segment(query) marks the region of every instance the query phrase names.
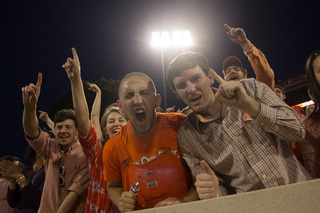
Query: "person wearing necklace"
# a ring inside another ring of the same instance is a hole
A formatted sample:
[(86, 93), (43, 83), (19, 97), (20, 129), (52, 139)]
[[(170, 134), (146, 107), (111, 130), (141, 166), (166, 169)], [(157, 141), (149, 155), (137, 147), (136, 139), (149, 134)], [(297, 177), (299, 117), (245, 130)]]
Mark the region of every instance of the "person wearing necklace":
[(16, 213), (36, 213), (38, 210), (40, 204), (43, 186), (44, 185), (45, 175), (42, 158), (28, 145), (27, 150), (25, 155), (24, 164), (20, 162), (2, 161), (0, 165), (1, 170), (6, 177), (10, 180), (10, 184), (8, 188), (7, 196), (7, 200), (10, 207), (16, 208)]

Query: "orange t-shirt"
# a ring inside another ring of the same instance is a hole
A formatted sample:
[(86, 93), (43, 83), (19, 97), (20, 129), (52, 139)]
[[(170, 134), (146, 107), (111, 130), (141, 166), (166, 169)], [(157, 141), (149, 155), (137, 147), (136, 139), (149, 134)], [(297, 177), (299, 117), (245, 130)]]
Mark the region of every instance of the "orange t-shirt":
[(156, 130), (151, 134), (147, 136), (139, 137), (132, 134), (130, 128), (130, 122), (123, 126), (119, 133), (107, 141), (104, 147), (103, 152), (103, 158), (104, 176), (106, 181), (113, 181), (121, 179), (121, 170), (120, 165), (121, 161), (124, 157), (124, 153), (117, 153), (114, 143), (118, 141), (116, 138), (120, 138), (123, 142), (129, 154), (130, 159), (132, 164), (142, 164), (147, 162), (155, 158), (161, 153), (161, 149), (160, 145), (161, 141), (161, 128), (172, 128), (171, 135), (166, 135), (166, 140), (170, 140), (172, 141), (170, 149), (175, 155), (179, 156), (177, 138), (177, 133), (182, 123), (186, 117), (184, 114), (176, 113), (157, 113), (158, 125)]

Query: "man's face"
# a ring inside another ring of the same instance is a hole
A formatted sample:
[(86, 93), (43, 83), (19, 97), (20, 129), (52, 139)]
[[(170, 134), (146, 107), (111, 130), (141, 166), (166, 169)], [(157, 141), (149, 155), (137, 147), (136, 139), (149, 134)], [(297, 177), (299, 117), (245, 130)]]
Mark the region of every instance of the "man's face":
[(281, 89), (277, 88), (274, 88), (274, 91), (277, 96), (283, 101), (285, 101), (286, 98), (285, 94), (282, 93)]
[(173, 78), (173, 83), (175, 87), (175, 92), (178, 98), (179, 98), (194, 111), (200, 114), (205, 115), (209, 115), (208, 110), (215, 100), (214, 94), (211, 88), (211, 84), (213, 83), (213, 79), (209, 79), (198, 65), (194, 68), (185, 70), (178, 76)]
[(247, 77), (245, 76), (244, 75), (244, 74), (239, 66), (229, 66), (225, 71), (225, 77), (224, 77), (226, 81), (235, 80), (237, 81), (243, 79)]
[(141, 76), (130, 76), (122, 81), (119, 90), (119, 97), (118, 104), (119, 108), (127, 117), (130, 123), (133, 134), (137, 136), (145, 136), (150, 134), (156, 129), (157, 125), (157, 121), (155, 109), (160, 106), (161, 98), (159, 94), (155, 94), (154, 90), (150, 83), (148, 78)]
[(61, 122), (57, 123), (56, 122), (53, 132), (54, 134), (59, 143), (64, 150), (67, 149), (76, 142), (76, 139), (77, 129), (76, 129), (74, 121), (70, 119), (68, 119)]

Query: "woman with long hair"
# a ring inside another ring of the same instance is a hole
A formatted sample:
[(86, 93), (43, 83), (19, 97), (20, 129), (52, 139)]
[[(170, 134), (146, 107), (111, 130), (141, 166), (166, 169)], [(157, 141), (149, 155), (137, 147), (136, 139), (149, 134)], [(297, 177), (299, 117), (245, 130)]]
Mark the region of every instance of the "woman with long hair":
[(304, 139), (301, 144), (301, 150), (305, 167), (310, 174), (312, 178), (320, 178), (320, 108), (319, 110), (320, 102), (320, 50), (315, 50), (309, 57), (306, 63), (306, 70), (307, 80), (309, 91), (309, 95), (315, 103), (314, 105), (314, 109), (312, 113), (304, 117), (304, 122), (306, 130), (306, 134)]

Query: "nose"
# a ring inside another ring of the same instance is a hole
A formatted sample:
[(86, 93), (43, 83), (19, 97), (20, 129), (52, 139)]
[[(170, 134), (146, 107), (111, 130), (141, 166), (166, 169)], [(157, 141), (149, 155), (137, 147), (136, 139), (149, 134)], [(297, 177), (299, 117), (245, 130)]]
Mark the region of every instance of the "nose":
[(196, 87), (194, 83), (188, 82), (187, 83), (187, 92), (189, 93), (193, 93), (196, 89)]
[(134, 104), (139, 105), (137, 104), (142, 104), (143, 103), (142, 98), (140, 94), (135, 94), (134, 97), (134, 101), (133, 99), (134, 103)]
[(121, 123), (117, 120), (115, 120), (114, 126), (121, 126)]
[(61, 132), (66, 132), (67, 128), (66, 127), (62, 127), (60, 131)]

